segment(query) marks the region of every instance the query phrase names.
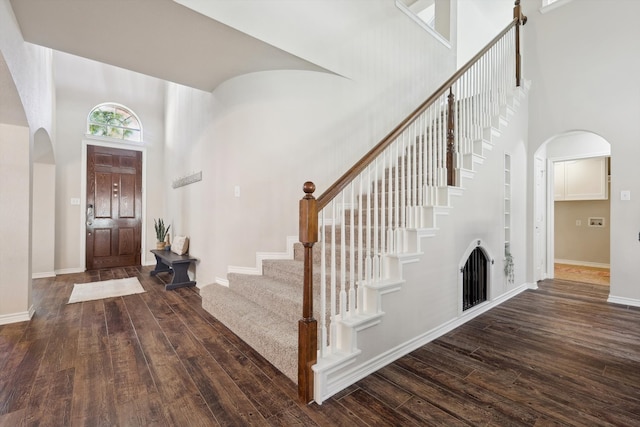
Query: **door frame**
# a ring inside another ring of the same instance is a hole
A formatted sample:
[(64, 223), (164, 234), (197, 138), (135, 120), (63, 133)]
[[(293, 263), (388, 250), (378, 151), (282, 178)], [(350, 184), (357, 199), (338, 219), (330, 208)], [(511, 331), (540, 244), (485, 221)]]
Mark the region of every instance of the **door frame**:
[[(549, 267), (555, 265), (555, 208), (554, 167), (556, 162), (594, 158), (601, 157), (607, 157), (611, 158), (611, 153), (595, 151), (593, 152), (579, 154), (547, 158), (547, 175), (548, 179), (547, 186), (547, 246), (548, 272), (547, 277), (554, 278), (554, 268)], [(609, 201), (611, 201), (612, 194), (609, 192)]]
[[(611, 147), (611, 143), (604, 137), (590, 130), (575, 130), (558, 133), (549, 138), (537, 147), (532, 157), (533, 161), (532, 169), (534, 186), (532, 191), (533, 205), (533, 223), (531, 229), (533, 233), (533, 263), (532, 278), (535, 278), (535, 267), (538, 262), (538, 255), (535, 249), (535, 216), (539, 207), (539, 202), (536, 196), (535, 191), (536, 168), (535, 159), (540, 158), (544, 160), (544, 166), (546, 169), (546, 192), (544, 196), (546, 200), (546, 230), (544, 230), (546, 237), (546, 244), (544, 256), (546, 260), (546, 278), (554, 278), (555, 248), (555, 208), (554, 185), (554, 162), (587, 158), (600, 157), (608, 157), (613, 158)], [(572, 135), (573, 134), (587, 134), (594, 135), (606, 142), (606, 146), (597, 144), (587, 149), (583, 147), (570, 149), (562, 155), (549, 155), (547, 151), (548, 145), (554, 143), (560, 138)], [(613, 194), (609, 194), (610, 199)]]
[(146, 209), (147, 205), (146, 194), (146, 163), (147, 159), (146, 152), (146, 147), (129, 141), (111, 141), (100, 138), (95, 138), (85, 135), (82, 141), (81, 167), (80, 212), (79, 225), (80, 223), (80, 264), (82, 271), (86, 271), (86, 216), (87, 166), (87, 146), (89, 145), (134, 151), (138, 151), (142, 153), (142, 181), (141, 185), (142, 199), (141, 240), (141, 265), (147, 265), (145, 255), (147, 251), (146, 246)]
[[(553, 179), (549, 174), (548, 159), (535, 155), (533, 157), (533, 197), (534, 201), (533, 216), (533, 278), (534, 284), (541, 280), (548, 278), (553, 278), (553, 271), (549, 272), (549, 261), (553, 256), (553, 247), (549, 245), (549, 233), (552, 233), (553, 225), (553, 218), (550, 216), (548, 199), (549, 195), (549, 183)], [(538, 172), (543, 172), (544, 176), (543, 189), (543, 194), (539, 193), (537, 188)], [(543, 229), (538, 231), (537, 217), (539, 213), (544, 213)], [(538, 272), (537, 266), (542, 262), (540, 258), (541, 248), (545, 254), (541, 256), (544, 261), (543, 266), (543, 271)]]

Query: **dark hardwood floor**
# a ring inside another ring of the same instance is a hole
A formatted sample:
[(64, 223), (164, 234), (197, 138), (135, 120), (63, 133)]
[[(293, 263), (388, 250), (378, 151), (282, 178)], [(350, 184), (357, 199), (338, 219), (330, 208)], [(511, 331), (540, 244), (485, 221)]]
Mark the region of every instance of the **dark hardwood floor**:
[[(150, 267), (106, 270), (35, 280), (33, 288), (36, 316), (29, 322), (0, 326), (0, 426), (148, 426), (276, 425), (285, 426), (368, 426), (489, 425), (496, 426), (599, 425), (640, 426), (640, 309), (606, 303), (607, 287), (560, 281), (541, 281), (539, 290), (524, 293), (358, 382), (319, 406), (298, 404), (294, 384), (201, 308), (197, 289), (164, 290), (165, 275), (149, 277)], [(74, 283), (137, 276), (147, 293), (66, 305)]]

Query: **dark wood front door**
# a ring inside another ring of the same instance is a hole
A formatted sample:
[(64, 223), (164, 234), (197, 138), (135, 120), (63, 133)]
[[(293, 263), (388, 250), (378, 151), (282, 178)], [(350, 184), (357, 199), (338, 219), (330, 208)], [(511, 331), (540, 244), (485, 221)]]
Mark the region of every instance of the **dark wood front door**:
[(86, 266), (87, 270), (104, 268), (141, 265), (141, 228), (142, 208), (141, 204), (142, 152), (127, 150), (88, 145), (87, 150), (86, 254)]

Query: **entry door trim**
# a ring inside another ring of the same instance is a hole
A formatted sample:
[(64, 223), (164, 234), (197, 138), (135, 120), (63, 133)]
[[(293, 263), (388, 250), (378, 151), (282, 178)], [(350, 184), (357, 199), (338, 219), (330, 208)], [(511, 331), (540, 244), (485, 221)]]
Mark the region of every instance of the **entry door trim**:
[(125, 142), (114, 142), (84, 137), (82, 143), (80, 200), (81, 198), (79, 221), (79, 248), (80, 246), (79, 263), (82, 272), (86, 270), (86, 207), (87, 175), (87, 146), (89, 145), (136, 151), (142, 152), (142, 181), (141, 185), (142, 195), (141, 250), (141, 265), (151, 265), (146, 259), (147, 248), (146, 245), (146, 210), (147, 206), (146, 191), (146, 161), (147, 163), (146, 147), (135, 144), (128, 144)]

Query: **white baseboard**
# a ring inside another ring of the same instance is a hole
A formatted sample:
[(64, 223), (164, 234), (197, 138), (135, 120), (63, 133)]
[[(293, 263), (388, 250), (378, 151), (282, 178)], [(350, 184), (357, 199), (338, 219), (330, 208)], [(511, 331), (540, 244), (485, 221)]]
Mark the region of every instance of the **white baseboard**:
[(66, 268), (68, 269), (63, 269), (55, 270), (55, 274), (57, 275), (68, 274), (78, 273), (82, 273), (86, 270), (83, 268)]
[(3, 315), (0, 315), (0, 325), (2, 325), (21, 322), (30, 320), (35, 312), (34, 306), (31, 306), (28, 311), (22, 312)]
[(226, 279), (218, 277), (215, 278), (215, 283), (216, 283), (223, 286), (228, 287), (229, 287), (229, 281)]
[(604, 268), (610, 268), (610, 264), (603, 263), (599, 263), (584, 261), (571, 260), (559, 259), (555, 259), (554, 262), (556, 263), (572, 265), (583, 266), (587, 267)]
[[(286, 239), (286, 252), (256, 252), (256, 263), (255, 267), (228, 266), (227, 273), (234, 273), (252, 275), (262, 275), (262, 264), (263, 260), (290, 260), (294, 258), (294, 244), (299, 241), (299, 236), (288, 236)], [(227, 285), (228, 287), (228, 280)]]
[[(525, 283), (493, 300), (487, 302), (472, 312), (464, 314), (449, 321), (371, 359), (348, 370), (339, 372), (342, 364), (338, 361), (326, 364), (326, 371), (323, 372), (323, 368), (320, 363), (314, 366), (315, 380), (315, 394), (314, 399), (318, 404), (356, 382), (409, 353), (434, 340), (504, 302), (526, 290), (531, 288), (531, 283)], [(354, 359), (349, 355), (345, 355), (343, 367), (354, 364)]]
[(32, 279), (50, 278), (56, 276), (56, 272), (54, 271), (50, 271), (52, 272), (44, 272), (36, 273), (32, 273)]
[(640, 300), (631, 298), (621, 297), (611, 296), (611, 294), (607, 300), (607, 302), (617, 304), (636, 307), (640, 307)]

